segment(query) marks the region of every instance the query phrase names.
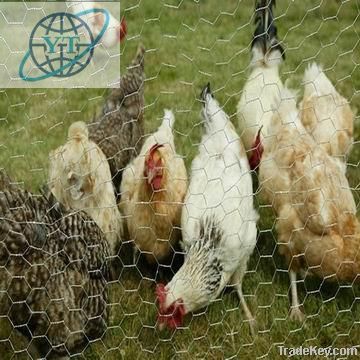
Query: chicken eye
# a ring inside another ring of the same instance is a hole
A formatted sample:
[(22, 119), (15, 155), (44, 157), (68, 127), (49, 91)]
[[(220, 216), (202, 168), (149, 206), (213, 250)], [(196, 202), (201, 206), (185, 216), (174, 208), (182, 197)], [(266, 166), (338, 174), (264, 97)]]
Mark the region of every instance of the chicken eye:
[(68, 182), (70, 185), (74, 185), (76, 182), (76, 178), (74, 174), (73, 174), (68, 178)]

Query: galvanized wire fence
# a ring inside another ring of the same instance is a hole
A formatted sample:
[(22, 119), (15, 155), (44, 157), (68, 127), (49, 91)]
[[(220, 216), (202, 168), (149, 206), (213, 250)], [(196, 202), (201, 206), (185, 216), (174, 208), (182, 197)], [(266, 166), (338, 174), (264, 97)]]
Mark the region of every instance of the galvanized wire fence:
[[(360, 344), (359, 320), (360, 227), (357, 218), (360, 179), (359, 164), (359, 32), (360, 7), (358, 1), (279, 1), (271, 14), (266, 0), (256, 13), (252, 1), (123, 1), (120, 8), (127, 24), (127, 34), (121, 45), (121, 89), (4, 89), (0, 91), (0, 256), (0, 350), (2, 359), (73, 358), (95, 359), (170, 358), (278, 358), (295, 355), (314, 359), (326, 355), (339, 359), (356, 359)], [(253, 43), (256, 14), (263, 14), (259, 30)], [(202, 91), (209, 81), (216, 104)], [(256, 233), (250, 228), (256, 219), (252, 206), (259, 215)], [(251, 195), (245, 189), (252, 182)]]

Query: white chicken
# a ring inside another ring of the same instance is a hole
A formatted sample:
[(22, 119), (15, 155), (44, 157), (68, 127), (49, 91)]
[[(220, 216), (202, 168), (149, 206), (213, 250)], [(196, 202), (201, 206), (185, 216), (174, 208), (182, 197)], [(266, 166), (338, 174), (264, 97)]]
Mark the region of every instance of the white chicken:
[(56, 199), (70, 209), (76, 209), (85, 211), (96, 223), (100, 227), (109, 243), (113, 255), (115, 255), (122, 236), (122, 218), (117, 206), (109, 165), (105, 156), (101, 150), (93, 141), (89, 140), (87, 127), (85, 123), (81, 122), (75, 122), (69, 128), (67, 142), (49, 154), (50, 163), (49, 172), (49, 183), (50, 189)]
[(251, 169), (256, 169), (259, 164), (263, 147), (267, 145), (263, 142), (271, 132), (271, 128), (270, 124), (272, 115), (272, 106), (279, 97), (283, 85), (279, 75), (279, 67), (285, 58), (284, 51), (277, 38), (277, 29), (275, 25), (272, 8), (275, 4), (275, 0), (262, 0), (257, 2), (255, 17), (255, 24), (257, 24), (251, 46), (252, 50), (252, 56), (251, 63), (252, 71), (244, 87), (241, 98), (237, 107), (241, 138), (247, 152), (252, 152), (249, 160)]
[(246, 318), (250, 322), (252, 333), (254, 329), (254, 319), (246, 303), (242, 290), (242, 283), (249, 258), (256, 244), (257, 232), (256, 223), (258, 216), (254, 208), (252, 182), (246, 153), (236, 132), (229, 118), (212, 96), (209, 83), (201, 93), (204, 104), (203, 114), (206, 130), (201, 143), (199, 153), (192, 163), (191, 180), (182, 213), (183, 242), (186, 254), (184, 264), (167, 285), (158, 284), (156, 289), (159, 306), (158, 319), (161, 327), (166, 326), (173, 328), (181, 325), (185, 314), (196, 311), (205, 306), (220, 295), (226, 285), (232, 285), (236, 287)]
[(172, 253), (181, 236), (180, 228), (182, 204), (187, 190), (187, 174), (183, 158), (176, 153), (173, 132), (173, 128), (175, 120), (174, 115), (171, 110), (165, 110), (163, 121), (157, 131), (149, 136), (145, 141), (138, 157), (134, 159), (124, 171), (121, 186), (121, 207), (125, 216), (130, 239), (135, 245), (135, 257), (140, 250), (149, 264), (162, 264), (171, 259)]
[[(100, 2), (88, 1), (68, 1), (67, 3), (70, 10), (74, 15), (80, 14), (85, 11), (89, 11), (84, 17), (87, 25), (88, 25), (95, 39), (99, 34), (100, 34), (103, 28), (105, 20), (103, 13), (97, 12), (91, 12), (92, 9), (103, 9), (104, 5)], [(124, 17), (120, 23), (108, 10), (109, 20), (108, 26), (101, 38), (102, 39), (98, 42), (106, 48), (110, 48), (116, 45), (123, 40), (126, 35), (127, 31), (127, 25)]]
[(337, 92), (335, 88), (324, 72), (321, 66), (313, 62), (305, 71), (303, 80), (304, 84), (304, 96), (300, 105), (301, 115), (301, 120), (305, 128), (313, 138), (318, 145), (322, 146), (327, 153), (337, 159), (343, 166), (345, 172), (346, 155), (350, 152), (353, 140), (353, 131), (354, 115), (347, 100)]

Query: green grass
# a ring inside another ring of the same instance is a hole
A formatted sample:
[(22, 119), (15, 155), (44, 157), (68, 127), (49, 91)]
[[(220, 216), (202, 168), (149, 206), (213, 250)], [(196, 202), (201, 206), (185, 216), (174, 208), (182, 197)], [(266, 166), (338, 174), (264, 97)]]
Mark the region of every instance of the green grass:
[[(307, 280), (299, 289), (300, 298), (304, 300), (304, 309), (308, 317), (303, 325), (288, 320), (288, 300), (289, 284), (285, 263), (277, 254), (274, 226), (274, 215), (269, 207), (260, 207), (259, 240), (244, 281), (244, 291), (248, 296), (249, 305), (256, 316), (260, 330), (257, 338), (251, 338), (235, 293), (227, 292), (204, 312), (186, 317), (185, 328), (178, 331), (159, 333), (155, 328), (157, 310), (154, 301), (154, 287), (131, 271), (123, 270), (118, 283), (111, 285), (112, 300), (110, 326), (102, 341), (89, 347), (85, 354), (86, 359), (167, 359), (172, 357), (184, 359), (206, 358), (279, 359), (277, 345), (294, 346), (309, 345), (343, 347), (360, 345), (360, 289), (324, 284), (319, 280)], [(176, 140), (178, 152), (185, 156), (188, 168), (196, 152), (201, 134), (198, 95), (203, 84), (210, 80), (217, 97), (237, 126), (236, 106), (249, 71), (249, 48), (253, 27), (251, 23), (253, 11), (252, 1), (209, 1), (172, 0), (154, 1), (122, 0), (123, 13), (127, 18), (129, 34), (122, 48), (122, 71), (133, 56), (140, 41), (146, 46), (146, 130), (151, 133), (159, 124), (164, 108), (172, 108), (176, 115)], [(48, 152), (64, 142), (68, 126), (76, 120), (90, 120), (103, 101), (104, 90), (7, 90), (0, 91), (0, 167), (4, 167), (12, 177), (34, 191), (47, 180)], [(352, 108), (360, 114), (360, 25), (359, 18), (360, 6), (358, 1), (310, 0), (293, 2), (280, 0), (277, 10), (279, 34), (286, 46), (287, 59), (282, 69), (284, 80), (289, 76), (291, 86), (299, 89), (304, 68), (311, 61), (321, 62), (339, 91), (350, 100)], [(360, 126), (357, 119), (355, 126), (355, 145), (350, 157), (348, 175), (357, 203), (359, 203), (359, 184)], [(9, 339), (17, 350), (25, 349), (26, 344), (5, 322), (1, 325), (0, 339)], [(11, 358), (12, 350), (8, 343), (0, 343), (1, 358)]]

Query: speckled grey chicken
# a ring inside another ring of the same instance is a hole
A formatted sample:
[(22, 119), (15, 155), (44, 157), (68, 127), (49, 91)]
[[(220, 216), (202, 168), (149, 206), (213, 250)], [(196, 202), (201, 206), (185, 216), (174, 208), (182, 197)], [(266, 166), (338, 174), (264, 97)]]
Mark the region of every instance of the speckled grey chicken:
[(120, 87), (112, 90), (105, 103), (101, 115), (89, 125), (89, 138), (99, 146), (107, 158), (109, 162), (111, 172), (116, 191), (118, 192), (122, 176), (122, 171), (131, 160), (138, 155), (142, 145), (144, 105), (144, 60), (145, 48), (140, 44), (136, 55), (128, 69), (126, 74), (121, 77), (120, 82)]
[(14, 327), (27, 337), (31, 344), (29, 349), (36, 350), (42, 358), (56, 359), (66, 357), (82, 351), (90, 340), (96, 340), (104, 334), (108, 317), (106, 280), (108, 276), (107, 259), (109, 255), (108, 244), (99, 227), (83, 212), (66, 213), (62, 207), (51, 198), (44, 195), (34, 195), (15, 186), (7, 187), (7, 179), (1, 178), (0, 186), (0, 316), (7, 316)]

